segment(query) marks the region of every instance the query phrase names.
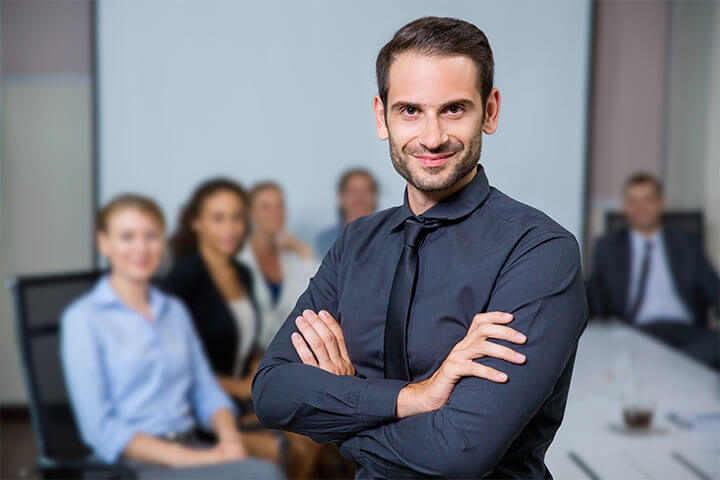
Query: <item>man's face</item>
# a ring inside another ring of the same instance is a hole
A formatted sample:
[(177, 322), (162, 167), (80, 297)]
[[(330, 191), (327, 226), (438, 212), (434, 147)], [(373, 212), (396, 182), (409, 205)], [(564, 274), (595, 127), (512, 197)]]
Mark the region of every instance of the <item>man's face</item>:
[(412, 185), (422, 192), (433, 192), (449, 188), (473, 169), (479, 160), (481, 149), (483, 132), (490, 134), (496, 130), (499, 107), (499, 93), (494, 88), (484, 112), (478, 84), (478, 73), (472, 60), (464, 55), (446, 56), (427, 55), (419, 53), (407, 52), (398, 56), (391, 64), (388, 77), (388, 98), (385, 106), (377, 95), (374, 103), (378, 136), (382, 139), (389, 139), (390, 152), (394, 168)]
[(664, 203), (662, 197), (653, 184), (649, 183), (641, 183), (643, 184), (632, 185), (627, 188), (624, 195), (624, 202), (623, 207), (625, 215), (631, 227), (637, 230), (644, 231), (648, 231), (654, 229), (659, 225)]
[(339, 194), (339, 203), (341, 208), (344, 213), (346, 222), (352, 221), (359, 217), (373, 213), (377, 200), (377, 195), (372, 180), (363, 174), (355, 174), (348, 178), (342, 192)]

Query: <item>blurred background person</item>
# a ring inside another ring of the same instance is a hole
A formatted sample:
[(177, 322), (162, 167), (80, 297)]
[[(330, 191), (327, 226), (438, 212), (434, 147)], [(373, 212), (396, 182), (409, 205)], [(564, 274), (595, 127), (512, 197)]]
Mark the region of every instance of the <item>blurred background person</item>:
[[(160, 208), (150, 199), (134, 195), (121, 195), (108, 203), (97, 215), (97, 239), (99, 250), (110, 263), (110, 273), (102, 277), (91, 291), (72, 303), (64, 312), (61, 325), (61, 356), (69, 393), (82, 436), (100, 458), (108, 462), (124, 461), (143, 478), (155, 478), (169, 475), (173, 478), (233, 478), (280, 477), (279, 471), (270, 463), (249, 459), (243, 438), (236, 428), (232, 403), (215, 380), (194, 329), (189, 314), (181, 302), (150, 285), (150, 280), (159, 267), (164, 247), (164, 220)], [(213, 431), (218, 439), (214, 445), (202, 437), (200, 428)]]
[(262, 326), (259, 339), (261, 347), (266, 348), (295, 305), (298, 297), (305, 289), (310, 278), (317, 271), (318, 264), (310, 247), (285, 230), (287, 217), (283, 191), (279, 184), (269, 181), (256, 184), (250, 191), (250, 217), (252, 226), (250, 239), (240, 252), (239, 259), (250, 267), (253, 276), (255, 293), (262, 320)]
[[(240, 422), (246, 429), (243, 433), (244, 442), (250, 454), (280, 464), (283, 446), (280, 432), (273, 432), (260, 426), (254, 413), (250, 393), (252, 379), (264, 350), (258, 343), (261, 319), (254, 295), (252, 274), (247, 266), (237, 260), (236, 255), (245, 243), (248, 235), (248, 195), (239, 184), (227, 178), (215, 178), (199, 185), (181, 211), (176, 232), (172, 236), (170, 242), (175, 261), (163, 283), (167, 290), (183, 300), (191, 312), (195, 325), (213, 369), (221, 386), (233, 399), (240, 412)], [(286, 435), (290, 442), (289, 474), (291, 478), (306, 478), (313, 465), (303, 465), (303, 460), (318, 445), (306, 437), (292, 434)]]
[(664, 202), (662, 185), (656, 177), (645, 173), (638, 173), (630, 177), (625, 184), (623, 194), (623, 212), (629, 227), (605, 234), (596, 241), (593, 268), (588, 281), (588, 296), (592, 317), (614, 317), (636, 326), (658, 339), (681, 350), (703, 362), (718, 367), (719, 340), (717, 329), (711, 329), (708, 323), (708, 309), (713, 306), (716, 314), (720, 314), (720, 284), (717, 273), (706, 257), (699, 239), (686, 232), (663, 225), (662, 218)]
[(378, 185), (377, 181), (370, 171), (364, 168), (354, 168), (344, 172), (340, 178), (337, 189), (338, 219), (336, 224), (327, 228), (319, 233), (316, 240), (316, 250), (318, 255), (321, 259), (332, 245), (345, 225), (359, 217), (373, 213), (377, 210)]
[(243, 414), (249, 412), (250, 386), (255, 366), (262, 353), (257, 342), (260, 326), (259, 314), (252, 293), (251, 275), (248, 268), (237, 261), (234, 256), (244, 243), (247, 232), (247, 195), (240, 185), (229, 179), (220, 178), (209, 180), (198, 186), (181, 211), (177, 228), (170, 241), (174, 262), (164, 282), (166, 289), (180, 298), (189, 309), (211, 365), (221, 385), (233, 398)]

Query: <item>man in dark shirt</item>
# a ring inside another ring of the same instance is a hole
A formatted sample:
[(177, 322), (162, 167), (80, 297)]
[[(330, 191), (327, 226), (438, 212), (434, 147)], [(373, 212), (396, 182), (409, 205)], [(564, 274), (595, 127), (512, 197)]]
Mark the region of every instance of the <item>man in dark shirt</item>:
[[(514, 200), (490, 185), (479, 159), (483, 133), (493, 134), (497, 127), (501, 95), (492, 85), (494, 59), (485, 35), (473, 25), (457, 19), (425, 17), (402, 27), (381, 51), (376, 62), (379, 92), (374, 101), (378, 136), (388, 140), (394, 167), (407, 181), (403, 205), (362, 217), (347, 225), (269, 347), (253, 381), (253, 397), (258, 417), (267, 426), (303, 433), (320, 442), (337, 442), (343, 454), (359, 463), (357, 478), (406, 476), (552, 478), (544, 463), (545, 453), (562, 419), (578, 340), (586, 324), (588, 312), (576, 238), (542, 212)], [(412, 233), (421, 228), (424, 236), (418, 243)]]

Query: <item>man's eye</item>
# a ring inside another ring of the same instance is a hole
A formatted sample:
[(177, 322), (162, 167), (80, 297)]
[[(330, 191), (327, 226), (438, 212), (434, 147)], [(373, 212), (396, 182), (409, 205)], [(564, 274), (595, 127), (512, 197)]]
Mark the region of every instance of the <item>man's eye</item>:
[(456, 115), (454, 114), (459, 114), (463, 112), (463, 110), (462, 106), (458, 105), (452, 105), (447, 108), (447, 111), (451, 114)]
[(408, 106), (404, 108), (403, 113), (407, 115), (414, 115), (417, 113), (417, 109), (416, 108), (411, 106)]

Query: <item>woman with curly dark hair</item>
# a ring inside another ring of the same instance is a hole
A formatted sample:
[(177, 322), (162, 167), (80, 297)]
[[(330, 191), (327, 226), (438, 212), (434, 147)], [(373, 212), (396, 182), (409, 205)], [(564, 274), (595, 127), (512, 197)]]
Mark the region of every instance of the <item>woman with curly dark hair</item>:
[[(214, 178), (204, 182), (197, 187), (181, 211), (176, 230), (170, 239), (174, 263), (164, 282), (166, 289), (183, 300), (192, 314), (195, 325), (213, 369), (221, 386), (233, 398), (241, 413), (241, 424), (257, 424), (251, 401), (251, 382), (263, 353), (258, 341), (261, 324), (260, 314), (253, 292), (253, 278), (248, 267), (235, 258), (248, 237), (248, 199), (245, 190), (236, 182), (227, 178)], [(281, 436), (263, 428), (243, 431), (250, 454), (279, 463), (282, 441)], [(306, 457), (306, 449), (312, 448), (307, 440), (291, 439), (291, 456)], [(305, 476), (292, 471), (295, 478)]]

